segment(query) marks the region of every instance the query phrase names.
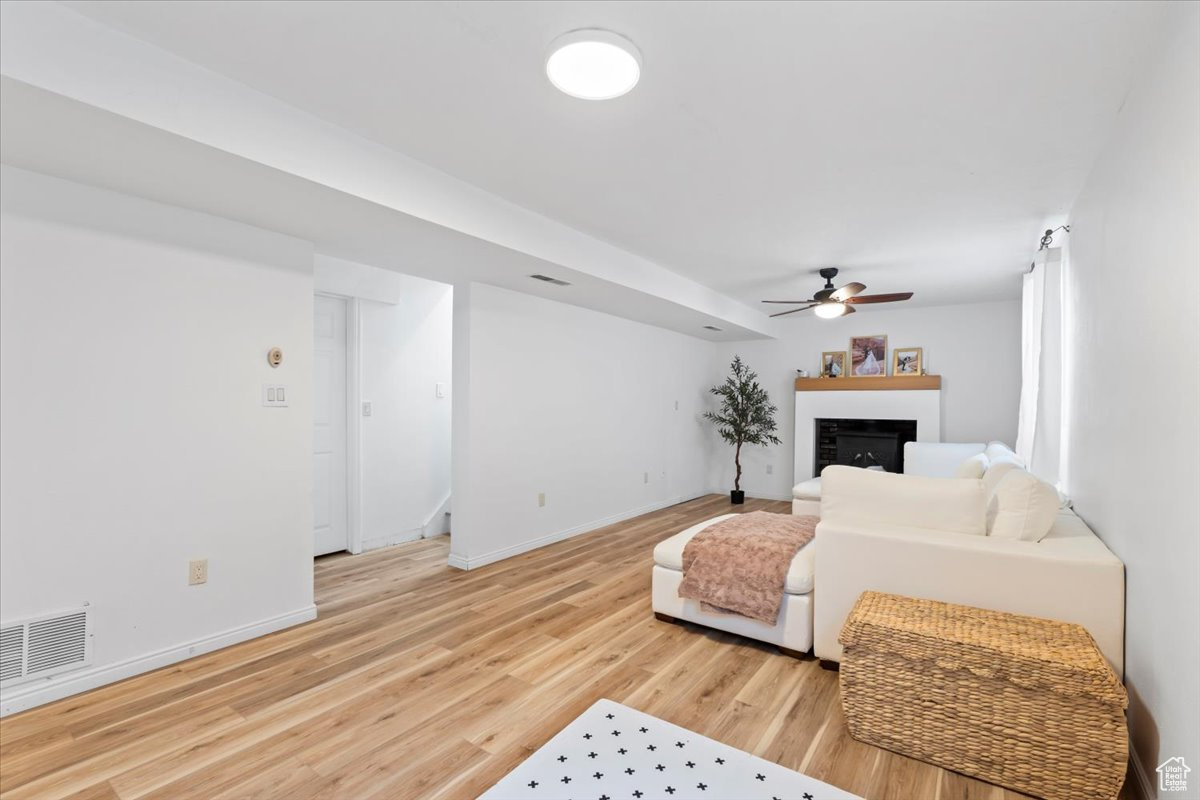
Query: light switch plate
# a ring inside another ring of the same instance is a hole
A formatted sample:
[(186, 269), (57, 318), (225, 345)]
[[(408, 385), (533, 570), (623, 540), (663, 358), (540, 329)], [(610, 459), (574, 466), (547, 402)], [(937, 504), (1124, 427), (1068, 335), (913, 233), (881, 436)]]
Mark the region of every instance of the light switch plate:
[(373, 410), (372, 403), (369, 401), (363, 401), (362, 404), (362, 413), (361, 411), (363, 417), (368, 417), (372, 416)]
[(439, 382), (435, 384), (435, 394), (437, 398), (444, 398), (446, 394), (445, 383)]
[(264, 384), (262, 388), (262, 405), (265, 407), (271, 407), (275, 408), (288, 406), (287, 397), (287, 391), (285, 385), (271, 384)]

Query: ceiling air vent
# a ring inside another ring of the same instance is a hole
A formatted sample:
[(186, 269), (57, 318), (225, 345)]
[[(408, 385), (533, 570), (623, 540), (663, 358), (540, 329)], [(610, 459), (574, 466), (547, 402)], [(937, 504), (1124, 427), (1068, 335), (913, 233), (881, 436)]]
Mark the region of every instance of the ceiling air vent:
[(86, 607), (0, 625), (0, 684), (7, 685), (50, 676), (85, 666), (91, 662), (90, 610)]
[(555, 278), (540, 274), (535, 274), (528, 276), (536, 280), (551, 284), (557, 286), (567, 286), (572, 285), (565, 281)]

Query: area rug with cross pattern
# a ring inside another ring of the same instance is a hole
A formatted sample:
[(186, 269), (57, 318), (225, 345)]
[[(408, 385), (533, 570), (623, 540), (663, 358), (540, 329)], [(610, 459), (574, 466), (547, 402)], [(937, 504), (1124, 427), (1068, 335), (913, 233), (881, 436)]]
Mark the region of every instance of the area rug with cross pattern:
[(600, 699), (479, 798), (484, 800), (694, 800), (862, 800), (856, 796), (809, 777), (610, 700)]

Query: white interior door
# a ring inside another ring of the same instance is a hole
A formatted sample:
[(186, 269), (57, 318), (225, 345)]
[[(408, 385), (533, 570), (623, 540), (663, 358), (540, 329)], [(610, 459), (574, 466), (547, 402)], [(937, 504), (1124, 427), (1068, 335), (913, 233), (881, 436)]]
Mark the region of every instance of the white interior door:
[(348, 549), (347, 498), (347, 388), (346, 303), (343, 299), (317, 295), (314, 299), (314, 348), (313, 371), (314, 444), (313, 455), (314, 479), (314, 556)]

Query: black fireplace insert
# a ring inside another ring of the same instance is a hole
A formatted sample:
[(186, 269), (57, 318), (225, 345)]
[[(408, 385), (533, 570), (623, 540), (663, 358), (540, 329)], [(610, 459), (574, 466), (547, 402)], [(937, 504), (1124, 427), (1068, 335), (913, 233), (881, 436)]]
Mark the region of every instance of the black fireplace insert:
[(820, 475), (824, 467), (835, 464), (852, 466), (881, 468), (887, 472), (903, 472), (903, 451), (905, 443), (916, 440), (917, 424), (914, 420), (848, 419), (816, 419), (815, 424), (814, 475)]

